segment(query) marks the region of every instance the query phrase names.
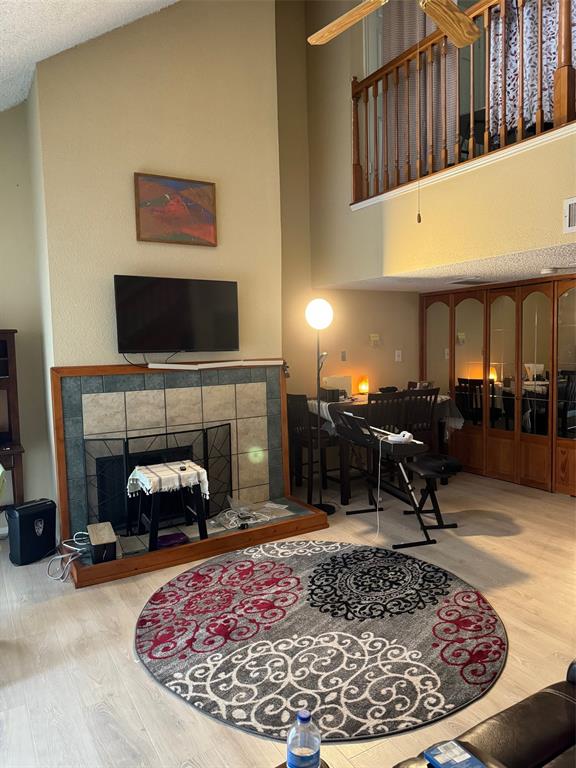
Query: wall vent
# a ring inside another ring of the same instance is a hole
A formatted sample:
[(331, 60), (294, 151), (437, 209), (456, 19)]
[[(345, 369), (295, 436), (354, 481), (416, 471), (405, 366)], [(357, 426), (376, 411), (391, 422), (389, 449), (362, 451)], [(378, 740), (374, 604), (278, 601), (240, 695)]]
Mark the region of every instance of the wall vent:
[(563, 217), (563, 233), (576, 233), (576, 197), (572, 197), (564, 200)]

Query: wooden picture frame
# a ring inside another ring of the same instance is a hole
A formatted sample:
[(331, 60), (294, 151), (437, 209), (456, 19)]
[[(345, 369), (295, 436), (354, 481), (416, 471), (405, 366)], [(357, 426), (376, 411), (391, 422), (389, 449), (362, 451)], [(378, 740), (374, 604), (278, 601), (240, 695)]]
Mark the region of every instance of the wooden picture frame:
[(216, 247), (217, 241), (215, 183), (154, 174), (135, 172), (134, 177), (136, 228), (137, 241)]

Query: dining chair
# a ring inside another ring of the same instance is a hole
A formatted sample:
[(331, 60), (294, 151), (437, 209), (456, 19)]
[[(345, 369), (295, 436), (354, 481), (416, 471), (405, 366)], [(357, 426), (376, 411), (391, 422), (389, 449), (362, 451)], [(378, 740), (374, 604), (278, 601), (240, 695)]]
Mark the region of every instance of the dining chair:
[(439, 392), (439, 388), (430, 388), (428, 389), (407, 390), (404, 394), (403, 421), (402, 427), (413, 434), (415, 438), (421, 440), (426, 443), (431, 447), (435, 445), (436, 437), (434, 427), (434, 410), (436, 405)]
[(326, 451), (327, 447), (337, 445), (337, 438), (324, 430), (320, 429), (320, 442), (318, 438), (316, 419), (309, 411), (307, 395), (295, 394), (287, 394), (287, 413), (288, 421), (290, 481), (291, 487), (293, 481), (296, 486), (302, 486), (304, 463), (304, 450), (306, 452), (307, 503), (312, 504), (314, 468), (315, 463), (314, 456), (315, 452), (319, 453), (320, 477), (323, 489), (327, 487), (327, 474)]

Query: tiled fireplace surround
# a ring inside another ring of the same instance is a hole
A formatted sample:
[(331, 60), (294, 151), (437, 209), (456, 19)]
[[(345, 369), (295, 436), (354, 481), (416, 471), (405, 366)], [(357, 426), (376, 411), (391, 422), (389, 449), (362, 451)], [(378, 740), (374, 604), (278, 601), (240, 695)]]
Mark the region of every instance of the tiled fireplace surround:
[(62, 381), (62, 403), (66, 464), (66, 475), (71, 532), (84, 529), (88, 516), (86, 500), (86, 473), (84, 459), (84, 437), (132, 437), (163, 432), (175, 432), (227, 423), (231, 424), (233, 493), (240, 501), (255, 502), (284, 495), (282, 466), (280, 365), (263, 367), (210, 369), (199, 371), (136, 372), (118, 375), (63, 376)]

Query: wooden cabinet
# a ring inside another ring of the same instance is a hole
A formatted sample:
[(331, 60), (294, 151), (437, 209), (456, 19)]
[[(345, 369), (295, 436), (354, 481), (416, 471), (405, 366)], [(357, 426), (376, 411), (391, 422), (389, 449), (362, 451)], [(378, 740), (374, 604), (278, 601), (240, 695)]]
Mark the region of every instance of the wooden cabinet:
[(421, 296), (421, 378), (441, 382), (448, 376), (448, 388), (464, 418), (463, 429), (452, 433), (449, 448), (468, 471), (547, 490), (576, 494), (576, 280), (573, 275), (492, 286), (477, 290), (425, 295)]

